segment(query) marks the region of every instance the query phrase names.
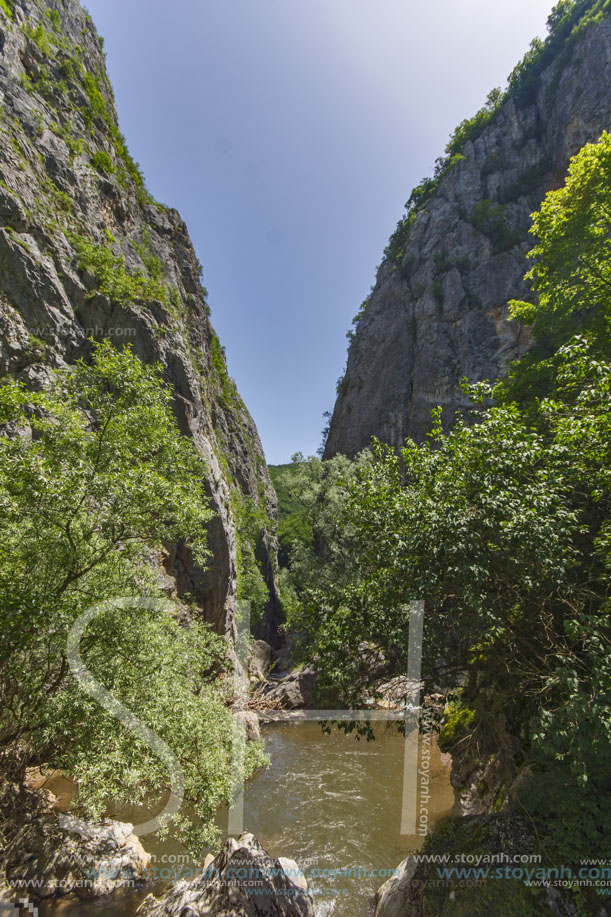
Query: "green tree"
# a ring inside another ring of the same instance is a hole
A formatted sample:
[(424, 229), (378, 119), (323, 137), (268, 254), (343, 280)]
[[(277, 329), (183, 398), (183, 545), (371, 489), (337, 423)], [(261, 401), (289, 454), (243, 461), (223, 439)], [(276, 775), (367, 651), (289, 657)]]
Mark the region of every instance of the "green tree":
[(605, 132), (598, 143), (587, 144), (571, 161), (568, 177), (563, 187), (547, 194), (539, 211), (533, 215), (532, 233), (538, 240), (529, 255), (535, 262), (528, 275), (535, 295), (533, 303), (514, 301), (510, 303), (512, 318), (532, 326), (535, 343), (527, 355), (513, 367), (507, 384), (498, 389), (498, 394), (505, 392), (505, 397), (524, 400), (550, 391), (556, 376), (556, 354), (561, 346), (568, 343), (574, 335), (586, 333), (594, 352), (611, 357), (611, 136)]
[(428, 684), (455, 685), (458, 673), (469, 673), (459, 709), (471, 711), (455, 751), (476, 761), (496, 754), (506, 791), (527, 764), (548, 789), (564, 794), (562, 816), (544, 808), (545, 796), (522, 794), (532, 812), (542, 818), (540, 830), (552, 855), (572, 862), (580, 856), (602, 855), (611, 840), (604, 813), (610, 787), (607, 763), (611, 748), (611, 637), (609, 609), (611, 474), (611, 362), (594, 358), (583, 340), (563, 350), (556, 397), (540, 402), (537, 429), (515, 404), (489, 408), (475, 426), (460, 423), (447, 435), (437, 426), (432, 444), (408, 444), (399, 454), (377, 443), (375, 462), (350, 480), (341, 522), (351, 530), (354, 575), (344, 581), (321, 576), (310, 588), (309, 646), (318, 660), (324, 687), (346, 702), (356, 702), (361, 683), (358, 660), (362, 642), (373, 642), (404, 671), (408, 652), (408, 608), (411, 598), (426, 601), (424, 670)]
[[(180, 434), (172, 413), (172, 391), (162, 383), (160, 366), (146, 367), (127, 349), (119, 352), (104, 342), (95, 346), (92, 360), (55, 373), (47, 391), (33, 393), (9, 379), (0, 386), (0, 516), (0, 625), (3, 636), (0, 658), (0, 755), (4, 773), (14, 780), (25, 763), (49, 761), (79, 779), (78, 805), (85, 814), (100, 815), (109, 799), (136, 804), (164, 797), (169, 779), (165, 767), (144, 744), (81, 690), (69, 671), (66, 653), (67, 632), (80, 615), (93, 605), (120, 597), (157, 599), (161, 593), (154, 560), (165, 542), (184, 540), (199, 563), (206, 561), (205, 522), (212, 517), (203, 489), (204, 467), (191, 441)], [(182, 823), (181, 834), (196, 847), (215, 836), (212, 819), (216, 806), (231, 796), (231, 749), (233, 723), (219, 676), (229, 669), (224, 643), (194, 617), (188, 627), (179, 624), (179, 607), (135, 604), (111, 606), (90, 625), (82, 640), (82, 655), (93, 676), (174, 748), (185, 771), (187, 794), (194, 804), (197, 823)], [(249, 752), (247, 770), (257, 761), (258, 751)]]

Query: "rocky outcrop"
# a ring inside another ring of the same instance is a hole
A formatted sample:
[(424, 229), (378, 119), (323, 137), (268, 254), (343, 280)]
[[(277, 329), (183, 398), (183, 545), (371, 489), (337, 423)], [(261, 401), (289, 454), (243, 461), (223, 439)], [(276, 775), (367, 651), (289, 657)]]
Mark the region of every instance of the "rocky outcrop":
[(235, 720), (243, 729), (245, 738), (247, 742), (253, 741), (257, 741), (261, 739), (261, 735), (259, 718), (256, 712), (247, 710), (241, 710), (234, 713)]
[(79, 823), (77, 828), (68, 816), (60, 815), (55, 809), (56, 800), (50, 793), (45, 796), (13, 783), (2, 781), (0, 788), (0, 848), (2, 855), (2, 881), (9, 891), (14, 890), (36, 899), (63, 897), (73, 895), (84, 900), (102, 896), (146, 882), (150, 857), (134, 834), (132, 825), (107, 819), (97, 823)]
[(273, 661), (272, 648), (269, 644), (262, 640), (252, 640), (247, 665), (249, 678), (254, 682), (265, 681), (272, 667)]
[(180, 881), (158, 900), (150, 895), (137, 912), (140, 917), (205, 917), (299, 917), (315, 917), (312, 899), (307, 892), (307, 884), (295, 862), (284, 858), (274, 859), (269, 856), (252, 834), (244, 833), (238, 840), (230, 838), (219, 855), (207, 863), (200, 876), (192, 881)]
[[(212, 559), (206, 570), (197, 566), (182, 545), (171, 546), (164, 565), (175, 581), (178, 594), (195, 597), (205, 618), (220, 632), (231, 633), (240, 573), (237, 557), (257, 563), (271, 594), (261, 630), (275, 635), (280, 615), (276, 584), (275, 535), (276, 497), (269, 479), (257, 430), (228, 373), (223, 350), (211, 324), (201, 269), (180, 214), (152, 199), (120, 133), (101, 43), (89, 16), (76, 0), (7, 0), (0, 5), (0, 376), (10, 374), (33, 386), (43, 386), (50, 370), (88, 356), (92, 339), (108, 338), (119, 347), (129, 344), (145, 362), (159, 361), (174, 392), (175, 413), (183, 433), (191, 436), (208, 465), (207, 490), (216, 514), (208, 533)], [(256, 537), (239, 523), (254, 508), (260, 523)]]
[(473, 381), (499, 378), (507, 362), (521, 355), (529, 346), (528, 330), (508, 320), (508, 300), (528, 298), (526, 255), (534, 241), (529, 237), (530, 217), (546, 191), (562, 184), (570, 157), (611, 127), (611, 21), (608, 17), (586, 28), (577, 41), (564, 47), (539, 75), (535, 91), (527, 101), (510, 93), (476, 139), (467, 141), (461, 156), (443, 175), (434, 193), (418, 210), (402, 241), (390, 246), (349, 350), (346, 373), (340, 382), (324, 455), (328, 458), (338, 453), (353, 455), (367, 446), (372, 435), (397, 448), (408, 436), (420, 441), (430, 429), (432, 408), (442, 405), (447, 424), (467, 403), (459, 385), (464, 376)]
[(306, 666), (289, 674), (270, 689), (264, 696), (265, 702), (274, 708), (287, 710), (313, 707), (317, 676), (315, 668), (311, 666)]

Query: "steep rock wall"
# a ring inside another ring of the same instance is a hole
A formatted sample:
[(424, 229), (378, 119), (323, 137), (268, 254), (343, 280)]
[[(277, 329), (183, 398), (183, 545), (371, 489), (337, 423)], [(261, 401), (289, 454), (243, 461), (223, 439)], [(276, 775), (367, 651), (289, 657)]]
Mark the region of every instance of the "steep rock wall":
[[(209, 467), (207, 487), (216, 516), (208, 531), (213, 558), (208, 568), (199, 570), (181, 545), (172, 547), (164, 564), (175, 580), (178, 593), (194, 595), (205, 617), (220, 632), (232, 633), (240, 572), (238, 558), (257, 554), (270, 594), (261, 630), (269, 639), (276, 632), (280, 611), (276, 584), (275, 497), (255, 425), (227, 372), (224, 353), (211, 324), (199, 265), (184, 223), (176, 211), (159, 204), (151, 197), (120, 133), (101, 41), (89, 16), (75, 0), (1, 0), (0, 11), (0, 375), (12, 374), (33, 386), (43, 385), (51, 369), (87, 355), (93, 339), (108, 338), (119, 347), (129, 341), (135, 353), (147, 362), (160, 361), (175, 392), (175, 411), (182, 430), (193, 438)], [(245, 507), (259, 515), (258, 530), (241, 539), (235, 524)]]
[(421, 441), (430, 428), (431, 410), (441, 404), (446, 425), (466, 403), (459, 384), (465, 376), (474, 381), (499, 378), (508, 362), (522, 354), (529, 346), (528, 330), (508, 320), (508, 300), (529, 298), (528, 285), (522, 280), (528, 268), (526, 255), (534, 242), (529, 233), (531, 215), (549, 189), (562, 185), (570, 157), (611, 127), (611, 20), (607, 15), (584, 31), (577, 42), (567, 43), (541, 73), (528, 105), (510, 93), (479, 136), (465, 145), (462, 158), (444, 174), (433, 196), (419, 209), (409, 229), (406, 245), (387, 255), (378, 270), (376, 283), (350, 346), (345, 376), (340, 380), (324, 456), (328, 458), (338, 453), (352, 455), (366, 447), (373, 435), (396, 447), (408, 437)]

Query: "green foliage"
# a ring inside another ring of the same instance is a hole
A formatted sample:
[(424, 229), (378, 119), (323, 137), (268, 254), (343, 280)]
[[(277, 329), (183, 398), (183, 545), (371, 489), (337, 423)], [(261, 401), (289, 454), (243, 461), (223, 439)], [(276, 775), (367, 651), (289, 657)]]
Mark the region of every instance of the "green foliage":
[(101, 92), (98, 78), (89, 72), (84, 72), (82, 76), (85, 89), (87, 93), (89, 101), (89, 114), (90, 118), (97, 116), (101, 117), (106, 123), (110, 123), (111, 120), (106, 101)]
[(165, 272), (161, 259), (152, 252), (150, 246), (150, 234), (147, 229), (143, 243), (132, 242), (132, 247), (140, 256), (145, 265), (148, 275), (152, 280), (159, 281), (163, 278)]
[(384, 251), (384, 255), (385, 259), (391, 262), (395, 267), (399, 265), (403, 258), (405, 251), (409, 234), (415, 218), (416, 210), (412, 210), (407, 216), (398, 221), (397, 226), (388, 243)]
[[(419, 445), (409, 441), (399, 453), (374, 443), (375, 460), (341, 482), (328, 543), (349, 545), (350, 561), (340, 570), (332, 559), (303, 582), (299, 593), (304, 644), (321, 669), (321, 682), (346, 703), (358, 702), (360, 646), (371, 640), (403, 669), (408, 655), (409, 600), (425, 600), (424, 676), (429, 683), (455, 684), (457, 673), (468, 672), (458, 705), (451, 706), (441, 740), (468, 764), (494, 758), (506, 794), (520, 772), (520, 801), (533, 819), (547, 859), (556, 863), (606, 855), (611, 839), (605, 807), (611, 788), (608, 764), (611, 749), (611, 363), (608, 301), (611, 225), (611, 138), (605, 134), (599, 144), (590, 144), (573, 160), (565, 188), (549, 193), (532, 225), (538, 239), (532, 276), (538, 302), (513, 304), (514, 316), (531, 323), (536, 342), (529, 355), (515, 365), (508, 381), (491, 388), (484, 384), (465, 388), (474, 403), (476, 425), (461, 420), (446, 434), (437, 410), (430, 442)], [(486, 230), (503, 212), (492, 202), (483, 202), (475, 217)], [(436, 659), (451, 659), (438, 669)]]
[(534, 102), (539, 83), (539, 77), (544, 65), (545, 56), (544, 51), (546, 46), (543, 40), (537, 37), (531, 41), (529, 49), (520, 63), (516, 65), (509, 78), (509, 90), (519, 105), (525, 106)]
[(58, 70), (59, 75), (64, 79), (69, 80), (75, 80), (77, 74), (77, 70), (74, 61), (68, 58), (61, 63)]
[(70, 239), (78, 255), (80, 270), (87, 270), (94, 276), (96, 283), (96, 292), (109, 297), (113, 301), (124, 306), (137, 302), (158, 300), (167, 306), (171, 301), (171, 288), (157, 278), (141, 272), (129, 274), (126, 269), (124, 256), (115, 254), (113, 247), (114, 240), (110, 234), (107, 244), (99, 245), (83, 237), (71, 235)]
[(254, 500), (236, 489), (233, 495), (233, 507), (237, 530), (237, 557), (238, 579), (237, 598), (251, 602), (251, 625), (256, 626), (262, 622), (266, 607), (270, 598), (269, 590), (262, 574), (258, 556), (261, 552), (263, 541), (269, 522), (267, 515)]
[(519, 240), (519, 234), (510, 228), (507, 222), (505, 206), (485, 199), (477, 202), (468, 218), (474, 227), (489, 239), (495, 254), (506, 250), (514, 246)]
[[(122, 162), (124, 175), (130, 178), (135, 183), (140, 203), (148, 203), (152, 201), (150, 194), (146, 191), (143, 175), (139, 166), (133, 159), (127, 147), (125, 138), (119, 130), (113, 112), (110, 111), (101, 91), (99, 78), (88, 72), (84, 72), (82, 76), (84, 85), (88, 96), (89, 106), (83, 113), (90, 122), (97, 116), (101, 118), (108, 127), (118, 157)], [(118, 177), (121, 181), (121, 172)], [(125, 177), (122, 183), (126, 183)]]
[[(200, 564), (207, 557), (204, 523), (211, 518), (203, 488), (204, 468), (191, 441), (179, 434), (171, 409), (172, 392), (161, 383), (161, 367), (145, 367), (128, 349), (118, 352), (104, 342), (95, 346), (91, 364), (79, 363), (70, 371), (56, 372), (47, 392), (30, 393), (13, 381), (0, 386), (0, 422), (22, 433), (0, 436), (0, 621), (4, 638), (0, 654), (0, 741), (4, 770), (11, 764), (11, 749), (26, 742), (35, 756), (52, 754), (53, 765), (62, 767), (79, 780), (78, 807), (87, 815), (100, 816), (112, 799), (121, 804), (139, 804), (165, 798), (168, 776), (164, 765), (145, 745), (80, 689), (69, 673), (65, 656), (67, 633), (73, 622), (93, 605), (110, 599), (107, 609), (91, 623), (82, 641), (82, 655), (93, 676), (151, 727), (174, 749), (185, 771), (186, 789), (200, 824), (177, 822), (178, 834), (195, 849), (215, 838), (214, 809), (232, 794), (231, 745), (234, 727), (217, 675), (226, 667), (224, 642), (203, 625), (180, 626), (173, 603), (149, 601), (160, 597), (157, 572), (150, 566), (152, 554), (166, 541), (184, 540)], [(259, 749), (248, 751), (247, 770), (260, 760)], [(133, 604), (112, 603), (117, 597), (133, 597)]]
[[(434, 176), (424, 179), (413, 191), (406, 205), (406, 215), (401, 218), (384, 251), (384, 258), (396, 268), (403, 259), (411, 227), (416, 213), (423, 209), (436, 192), (443, 177), (461, 160), (467, 143), (475, 141), (496, 116), (506, 98), (510, 95), (519, 106), (525, 106), (533, 102), (539, 87), (541, 72), (556, 60), (555, 76), (550, 85), (550, 91), (556, 87), (564, 68), (569, 61), (575, 44), (591, 24), (601, 20), (611, 10), (611, 0), (562, 0), (553, 10), (548, 21), (549, 34), (546, 40), (534, 39), (527, 54), (510, 75), (506, 92), (497, 87), (489, 93), (486, 103), (472, 118), (465, 119), (453, 132), (446, 147), (446, 155), (436, 161)], [(547, 164), (543, 163), (526, 171), (523, 176), (504, 191), (502, 203), (510, 201), (539, 187), (544, 172), (538, 172)], [(502, 251), (514, 244), (501, 223), (495, 221), (492, 231), (496, 251)], [(497, 167), (497, 162), (489, 156), (483, 171), (488, 174)], [(542, 126), (535, 123), (531, 136), (539, 136)]]
[(52, 57), (53, 51), (47, 33), (41, 23), (35, 29), (27, 26), (23, 28), (24, 33), (38, 48), (41, 53), (46, 57)]
[(290, 633), (298, 626), (301, 608), (295, 588), (291, 580), (290, 572), (286, 567), (280, 566), (278, 573), (278, 584), (284, 616), (284, 629)]
[(524, 107), (533, 103), (540, 85), (540, 78), (543, 71), (555, 61), (555, 72), (554, 79), (550, 85), (552, 90), (556, 87), (565, 66), (570, 62), (573, 49), (576, 43), (590, 25), (600, 20), (608, 13), (611, 6), (610, 0), (564, 0), (554, 7), (548, 19), (548, 27), (549, 33), (545, 41), (534, 39), (523, 60), (515, 67), (508, 80), (508, 90), (518, 106)]
[(49, 125), (50, 129), (66, 143), (72, 157), (81, 154), (84, 150), (85, 144), (82, 138), (75, 137), (67, 123), (60, 125), (55, 122), (50, 122)]
[[(442, 677), (431, 662), (449, 653), (456, 668), (469, 666), (470, 678), (462, 703), (469, 709), (451, 717), (444, 739), (447, 744), (468, 726), (478, 754), (504, 749), (502, 764), (510, 779), (517, 763), (507, 749), (538, 763), (549, 774), (548, 761), (561, 761), (577, 795), (590, 792), (597, 825), (581, 855), (602, 855), (610, 839), (600, 809), (609, 789), (603, 764), (611, 751), (611, 632), (605, 608), (609, 592), (610, 536), (607, 522), (611, 501), (611, 363), (593, 362), (589, 352), (576, 345), (565, 353), (566, 364), (556, 397), (541, 404), (536, 430), (524, 420), (515, 404), (488, 409), (474, 428), (459, 423), (450, 434), (435, 431), (435, 448), (408, 443), (399, 456), (378, 444), (376, 462), (353, 478), (335, 522), (350, 545), (350, 563), (339, 578), (319, 570), (306, 586), (311, 610), (307, 643), (319, 660), (323, 681), (350, 702), (358, 679), (359, 646), (370, 639), (406, 663), (408, 648), (407, 599), (424, 598), (427, 607), (425, 665), (432, 682)], [(502, 695), (500, 710), (490, 700)]]
[(210, 350), (212, 366), (220, 376), (226, 375), (227, 373), (225, 354), (224, 348), (223, 348), (217, 335), (213, 331), (211, 338)]
[(351, 342), (355, 336), (355, 332), (359, 325), (366, 311), (369, 306), (371, 297), (367, 296), (362, 302), (357, 313), (353, 318), (351, 323), (352, 327), (346, 334), (347, 339)]
[(476, 716), (475, 711), (465, 707), (459, 702), (451, 702), (446, 709), (444, 713), (444, 724), (439, 736), (439, 743), (441, 748), (452, 748), (463, 737), (468, 733), (474, 722)]
[(3, 12), (10, 20), (14, 20), (14, 0), (0, 0), (0, 8)]
[[(491, 121), (499, 109), (504, 99), (504, 94), (500, 88), (495, 88), (489, 94), (485, 105), (472, 118), (464, 120), (453, 132), (446, 148), (448, 160), (457, 155), (462, 154), (467, 143), (476, 140), (482, 133), (484, 129)], [(450, 163), (444, 163), (444, 169)]]
[(417, 214), (435, 194), (442, 178), (464, 158), (463, 152), (467, 142), (477, 139), (502, 104), (503, 94), (500, 89), (495, 89), (489, 94), (486, 105), (472, 118), (462, 122), (453, 133), (446, 148), (446, 156), (440, 158), (436, 161), (434, 177), (423, 180), (412, 192), (405, 206), (407, 213), (399, 222), (384, 251), (385, 259), (397, 266), (404, 256), (411, 227)]
[[(114, 143), (117, 154), (122, 160), (127, 174), (135, 183), (138, 188), (145, 192), (145, 186), (143, 174), (138, 164), (134, 161), (129, 152), (124, 136), (116, 128), (112, 133)], [(152, 199), (148, 193), (144, 193), (141, 199), (142, 202), (151, 202)]]
[(279, 534), (281, 563), (288, 568), (283, 581), (290, 611), (291, 625), (302, 634), (306, 644), (308, 640), (310, 615), (316, 616), (317, 598), (335, 583), (345, 582), (354, 571), (353, 559), (352, 530), (343, 523), (343, 509), (346, 497), (343, 485), (371, 462), (373, 456), (365, 450), (352, 462), (341, 455), (324, 462), (315, 457), (305, 458), (300, 452), (294, 455), (290, 466), (277, 466), (272, 471), (272, 479), (279, 495)]
[(113, 161), (109, 154), (105, 151), (100, 150), (95, 153), (92, 158), (92, 163), (98, 171), (108, 174), (114, 173), (115, 169)]
[(571, 161), (565, 187), (549, 193), (533, 220), (532, 232), (538, 242), (529, 254), (535, 262), (529, 274), (537, 300), (536, 304), (513, 301), (510, 305), (512, 318), (533, 326), (536, 343), (529, 353), (515, 365), (507, 381), (498, 389), (508, 396), (525, 399), (531, 394), (544, 394), (549, 390), (555, 376), (558, 350), (578, 333), (586, 332), (594, 352), (609, 356), (611, 321), (608, 290), (611, 280), (611, 137), (605, 132), (598, 143), (586, 145)]
[(57, 32), (61, 32), (61, 17), (58, 11), (54, 9), (51, 9), (46, 12), (47, 16), (51, 23), (53, 28)]
[[(291, 464), (272, 466), (268, 466), (271, 479), (278, 498), (278, 539), (279, 547), (278, 558), (280, 566), (285, 568), (289, 566), (292, 547), (297, 542), (307, 546), (313, 546), (314, 536), (312, 525), (301, 502), (299, 491), (300, 480), (294, 481), (295, 475), (299, 476), (301, 470), (300, 465), (305, 459), (298, 453)], [(285, 585), (289, 587), (289, 580), (285, 578)]]
[(48, 184), (45, 186), (47, 191), (49, 192), (56, 207), (63, 213), (71, 213), (73, 208), (74, 202), (71, 196), (67, 193), (58, 188), (52, 180), (49, 180)]
[(210, 353), (211, 365), (215, 372), (217, 382), (220, 387), (221, 395), (226, 408), (231, 411), (241, 404), (241, 400), (234, 381), (228, 374), (225, 353), (225, 348), (221, 345), (218, 337), (214, 331), (211, 332)]
[[(1, 423), (13, 422), (34, 435), (0, 439), (2, 454), (4, 520), (8, 527), (3, 545), (8, 554), (21, 550), (18, 541), (11, 543), (11, 525), (33, 552), (44, 550), (45, 539), (49, 538), (48, 564), (31, 565), (24, 554), (20, 568), (3, 568), (5, 578), (2, 593), (4, 599), (14, 591), (8, 588), (12, 575), (34, 593), (56, 589), (60, 596), (86, 575), (91, 564), (99, 565), (112, 550), (119, 570), (121, 556), (131, 562), (142, 557), (142, 546), (150, 544), (147, 532), (160, 540), (167, 527), (167, 536), (189, 527), (195, 552), (203, 558), (204, 544), (198, 531), (202, 518), (208, 517), (200, 484), (191, 492), (194, 477), (202, 474), (201, 466), (190, 444), (176, 435), (170, 408), (171, 393), (161, 385), (159, 368), (147, 369), (126, 350), (118, 354), (108, 343), (95, 345), (93, 365), (79, 364), (73, 373), (56, 373), (50, 393), (28, 393), (15, 383), (5, 383), (0, 389), (2, 401)], [(16, 599), (13, 620), (4, 620), (6, 652), (30, 638), (21, 631), (29, 621), (30, 608)], [(164, 476), (171, 473), (172, 463), (185, 470), (186, 477), (169, 488)], [(24, 512), (25, 500), (37, 501), (39, 512), (28, 517)], [(118, 509), (122, 512), (113, 528), (113, 520)], [(64, 569), (61, 577), (54, 571)]]

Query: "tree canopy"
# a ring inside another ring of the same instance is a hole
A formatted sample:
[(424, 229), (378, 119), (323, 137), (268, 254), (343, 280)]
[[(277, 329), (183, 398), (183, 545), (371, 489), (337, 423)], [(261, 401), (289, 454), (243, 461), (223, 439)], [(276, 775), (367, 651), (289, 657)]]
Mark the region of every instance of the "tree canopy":
[[(204, 490), (204, 466), (191, 440), (179, 433), (172, 411), (172, 391), (163, 383), (160, 366), (146, 366), (126, 348), (119, 353), (108, 342), (96, 345), (91, 360), (55, 373), (47, 390), (33, 393), (10, 379), (0, 386), (0, 626), (4, 636), (0, 656), (0, 763), (5, 776), (16, 777), (23, 762), (50, 762), (78, 779), (78, 809), (88, 815), (100, 816), (112, 800), (119, 805), (151, 804), (165, 796), (169, 780), (165, 765), (149, 747), (82, 690), (70, 671), (65, 649), (70, 628), (93, 604), (108, 603), (83, 634), (81, 654), (92, 676), (173, 748), (185, 773), (186, 793), (195, 816), (174, 826), (195, 849), (214, 838), (213, 815), (232, 793), (232, 743), (236, 735), (228, 703), (231, 685), (225, 643), (184, 607), (166, 600), (156, 563), (165, 542), (185, 541), (200, 564), (207, 559), (205, 524), (212, 516)], [(260, 759), (259, 749), (254, 747), (247, 754), (247, 771)]]

